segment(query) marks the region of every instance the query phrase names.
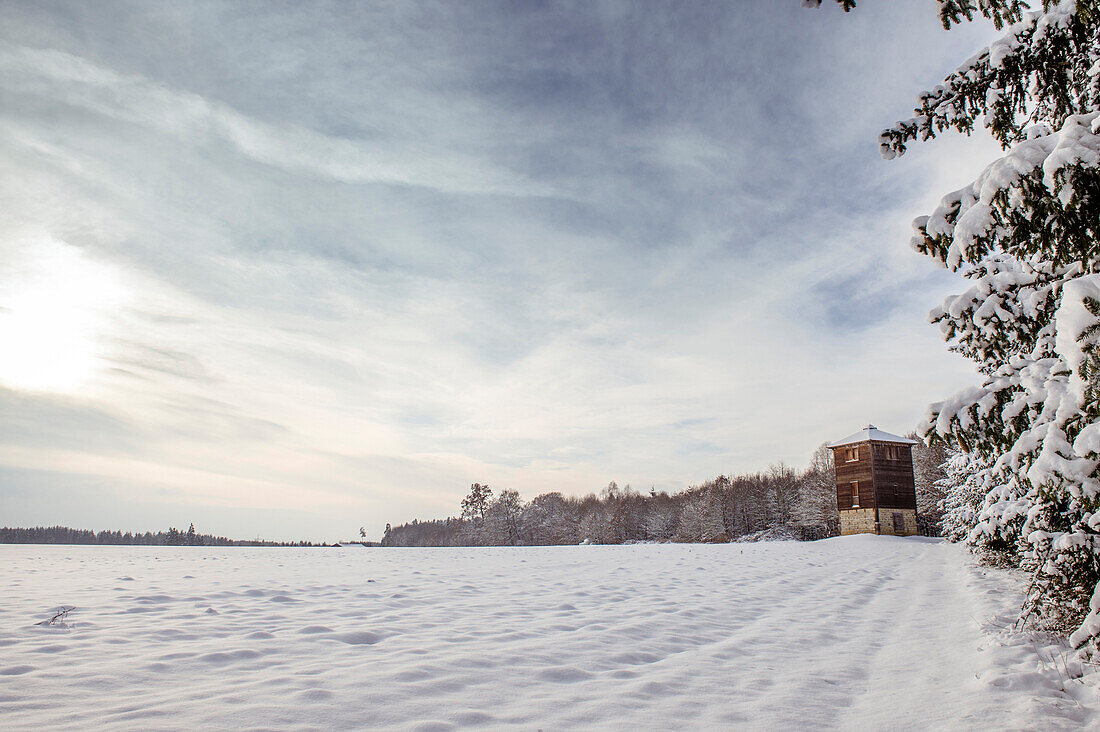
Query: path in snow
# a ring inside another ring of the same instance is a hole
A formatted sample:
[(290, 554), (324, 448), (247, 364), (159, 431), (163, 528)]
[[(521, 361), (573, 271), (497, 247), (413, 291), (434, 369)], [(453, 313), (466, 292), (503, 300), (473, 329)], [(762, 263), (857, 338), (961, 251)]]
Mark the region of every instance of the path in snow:
[[(512, 725), (530, 729), (625, 728), (1061, 729), (1100, 728), (1095, 689), (1075, 681), (1064, 685), (1045, 656), (1050, 650), (998, 629), (992, 615), (1011, 618), (1021, 587), (1016, 576), (977, 568), (960, 547), (925, 540), (862, 536), (806, 543), (461, 549), (292, 549), (29, 546), (0, 546), (0, 728), (61, 728), (492, 728)], [(75, 606), (64, 627), (35, 625), (62, 604)]]

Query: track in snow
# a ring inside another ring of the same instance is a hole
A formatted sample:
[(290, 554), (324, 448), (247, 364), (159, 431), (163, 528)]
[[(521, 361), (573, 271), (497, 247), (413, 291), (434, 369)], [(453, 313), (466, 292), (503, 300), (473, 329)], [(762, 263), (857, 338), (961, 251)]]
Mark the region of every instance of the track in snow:
[[(961, 548), (928, 540), (861, 536), (806, 543), (459, 549), (301, 549), (0, 546), (0, 726), (8, 729), (93, 727), (471, 728), (833, 728), (1044, 729), (1099, 726), (1094, 688), (1061, 680), (1039, 647), (988, 624), (992, 615), (1010, 616), (1019, 601), (1019, 581), (1011, 575), (978, 569)], [(34, 625), (61, 605), (74, 605), (67, 628)]]

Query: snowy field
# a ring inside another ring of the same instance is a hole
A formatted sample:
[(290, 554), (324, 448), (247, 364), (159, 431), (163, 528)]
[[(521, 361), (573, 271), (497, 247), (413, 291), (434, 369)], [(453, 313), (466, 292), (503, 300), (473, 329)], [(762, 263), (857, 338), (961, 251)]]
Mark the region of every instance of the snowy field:
[[(43, 546), (0, 546), (0, 729), (179, 728), (329, 728), (716, 729), (723, 728), (816, 729), (1100, 729), (1094, 677), (1066, 682), (1058, 646), (1006, 633), (1022, 589), (1016, 577), (977, 568), (960, 548), (927, 540), (863, 536), (808, 543), (461, 549), (293, 549)], [(35, 625), (60, 605), (75, 606), (64, 627)]]

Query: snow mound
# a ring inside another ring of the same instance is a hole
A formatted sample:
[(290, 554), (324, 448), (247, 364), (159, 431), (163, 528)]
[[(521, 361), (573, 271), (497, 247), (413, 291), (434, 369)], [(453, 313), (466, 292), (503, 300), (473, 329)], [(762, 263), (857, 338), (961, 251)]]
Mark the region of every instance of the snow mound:
[(736, 542), (743, 543), (749, 543), (767, 541), (797, 541), (801, 539), (801, 533), (798, 529), (787, 526), (777, 526), (737, 537)]

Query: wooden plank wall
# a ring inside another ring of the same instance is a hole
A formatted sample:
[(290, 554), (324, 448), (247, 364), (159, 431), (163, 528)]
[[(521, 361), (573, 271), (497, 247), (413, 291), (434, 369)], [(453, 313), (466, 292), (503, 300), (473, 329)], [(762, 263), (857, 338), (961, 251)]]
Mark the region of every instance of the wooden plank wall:
[(846, 446), (833, 449), (837, 490), (838, 510), (852, 509), (851, 481), (859, 481), (859, 508), (901, 508), (916, 509), (915, 490), (911, 450), (910, 446), (900, 446), (900, 460), (887, 460), (885, 443), (858, 443), (859, 461), (848, 463), (845, 459)]
[(850, 487), (851, 482), (858, 481), (860, 495), (859, 508), (871, 508), (875, 506), (872, 476), (871, 447), (870, 443), (862, 443), (857, 445), (859, 452), (859, 460), (855, 462), (846, 462), (844, 458), (846, 447), (833, 448), (837, 490), (838, 510), (844, 510), (852, 508), (852, 497)]
[(876, 505), (885, 508), (898, 508), (917, 509), (911, 448), (908, 446), (900, 446), (900, 460), (888, 460), (886, 456), (886, 444), (872, 443), (874, 448), (874, 467), (876, 495)]

